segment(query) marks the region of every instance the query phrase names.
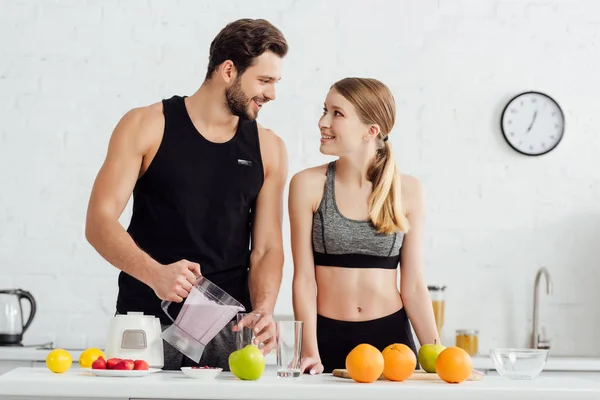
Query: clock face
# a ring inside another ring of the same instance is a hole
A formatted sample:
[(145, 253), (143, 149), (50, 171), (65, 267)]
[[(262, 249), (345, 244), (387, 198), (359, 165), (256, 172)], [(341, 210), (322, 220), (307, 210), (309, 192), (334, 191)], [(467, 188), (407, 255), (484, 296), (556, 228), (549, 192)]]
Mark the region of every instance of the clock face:
[(502, 132), (506, 140), (511, 147), (522, 154), (533, 156), (541, 155), (547, 153), (556, 147), (562, 139), (564, 131), (564, 115), (558, 104), (550, 96), (537, 92), (528, 92), (517, 95), (509, 101), (502, 114), (501, 121)]

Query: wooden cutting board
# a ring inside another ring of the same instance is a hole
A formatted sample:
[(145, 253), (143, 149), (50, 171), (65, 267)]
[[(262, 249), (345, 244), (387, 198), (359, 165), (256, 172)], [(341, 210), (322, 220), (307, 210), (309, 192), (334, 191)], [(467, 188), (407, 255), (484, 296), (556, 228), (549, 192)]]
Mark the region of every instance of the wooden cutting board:
[[(435, 373), (428, 373), (422, 370), (415, 370), (412, 376), (407, 379), (410, 380), (434, 380), (441, 381), (441, 378)], [(332, 372), (333, 376), (347, 379), (351, 379), (351, 378), (346, 369), (334, 369)], [(471, 381), (478, 381), (482, 379), (486, 375), (478, 370), (473, 370), (471, 376), (466, 380)], [(378, 380), (386, 380), (382, 375)]]

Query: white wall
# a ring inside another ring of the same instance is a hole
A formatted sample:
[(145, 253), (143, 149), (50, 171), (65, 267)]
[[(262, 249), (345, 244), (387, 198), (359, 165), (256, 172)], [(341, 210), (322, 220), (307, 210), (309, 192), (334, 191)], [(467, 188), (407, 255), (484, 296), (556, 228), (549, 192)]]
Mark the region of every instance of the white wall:
[[(347, 75), (378, 77), (391, 87), (398, 102), (398, 121), (391, 138), (401, 169), (422, 179), (427, 195), (427, 224), (424, 243), (426, 281), (448, 285), (446, 343), (453, 341), (454, 328), (479, 328), (481, 350), (494, 346), (525, 346), (530, 328), (534, 275), (540, 265), (550, 269), (554, 283), (554, 295), (541, 295), (541, 317), (556, 353), (600, 355), (597, 343), (600, 251), (592, 247), (600, 236), (600, 182), (597, 92), (600, 81), (600, 3), (595, 1), (443, 0), (352, 2), (316, 1), (127, 1), (35, 1), (4, 2), (0, 16), (0, 110), (0, 287), (30, 290), (39, 302), (38, 314), (25, 340), (29, 343), (54, 340), (56, 345), (77, 348), (103, 344), (107, 322), (114, 311), (117, 271), (97, 255), (83, 237), (88, 195), (114, 125), (126, 110), (176, 94), (192, 94), (204, 77), (210, 40), (227, 22), (242, 17), (265, 17), (282, 29), (291, 45), (277, 99), (261, 112), (260, 121), (284, 137), (290, 153), (290, 173), (328, 160), (319, 154), (317, 122), (328, 85)], [(541, 158), (521, 157), (505, 144), (499, 130), (500, 114), (507, 100), (518, 92), (534, 89), (551, 94), (565, 110), (567, 131), (564, 140), (555, 151)], [(277, 313), (291, 314), (291, 256), (287, 242), (287, 261)], [(121, 222), (128, 225), (129, 207)]]

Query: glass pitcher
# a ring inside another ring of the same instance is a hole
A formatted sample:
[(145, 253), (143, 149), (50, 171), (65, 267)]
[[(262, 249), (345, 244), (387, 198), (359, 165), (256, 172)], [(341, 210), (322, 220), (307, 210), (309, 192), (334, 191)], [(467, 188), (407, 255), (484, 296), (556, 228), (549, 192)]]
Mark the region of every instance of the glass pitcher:
[[(237, 313), (245, 310), (243, 305), (205, 277), (201, 276), (193, 287), (183, 304), (163, 301), (161, 305), (166, 314), (174, 323), (161, 334), (164, 340), (188, 357), (198, 363), (206, 346), (216, 335), (223, 328), (236, 317)], [(182, 306), (175, 320), (169, 311), (169, 306)]]
[(435, 320), (438, 331), (440, 335), (444, 324), (445, 310), (445, 293), (446, 285), (429, 285), (428, 288), (431, 300), (434, 313)]

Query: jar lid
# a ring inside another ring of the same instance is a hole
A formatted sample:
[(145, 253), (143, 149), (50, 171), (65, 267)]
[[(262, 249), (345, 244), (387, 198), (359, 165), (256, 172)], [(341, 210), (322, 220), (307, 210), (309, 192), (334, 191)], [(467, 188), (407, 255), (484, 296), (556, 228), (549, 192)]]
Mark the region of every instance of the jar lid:
[(446, 289), (446, 285), (429, 285), (428, 288), (429, 291), (442, 291)]
[(478, 330), (474, 329), (459, 329), (455, 331), (457, 335), (463, 335), (474, 336), (478, 335)]

